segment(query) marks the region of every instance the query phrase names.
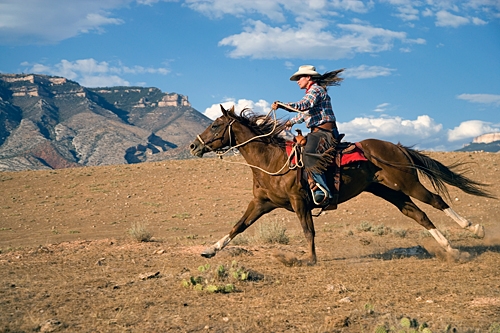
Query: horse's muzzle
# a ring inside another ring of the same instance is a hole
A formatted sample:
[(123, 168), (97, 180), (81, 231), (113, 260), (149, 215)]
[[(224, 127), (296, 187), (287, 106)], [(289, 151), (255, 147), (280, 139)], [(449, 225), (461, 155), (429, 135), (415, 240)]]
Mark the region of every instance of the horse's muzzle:
[(190, 144), (190, 147), (189, 145), (191, 155), (201, 158), (207, 150), (205, 146), (197, 139)]

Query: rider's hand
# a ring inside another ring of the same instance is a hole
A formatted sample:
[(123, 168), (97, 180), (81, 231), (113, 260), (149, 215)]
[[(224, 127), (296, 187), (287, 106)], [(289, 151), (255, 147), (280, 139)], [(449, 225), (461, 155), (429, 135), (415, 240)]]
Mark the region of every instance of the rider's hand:
[(292, 126), (293, 126), (290, 121), (287, 121), (285, 124), (285, 129), (287, 130), (291, 130)]
[(278, 101), (275, 101), (271, 106), (272, 110), (277, 110), (279, 108)]

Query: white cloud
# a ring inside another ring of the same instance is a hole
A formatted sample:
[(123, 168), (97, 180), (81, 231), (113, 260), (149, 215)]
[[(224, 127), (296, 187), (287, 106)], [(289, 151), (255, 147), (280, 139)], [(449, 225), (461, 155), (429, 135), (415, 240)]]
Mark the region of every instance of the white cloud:
[[(219, 46), (229, 46), (234, 48), (229, 54), (232, 58), (247, 57), (262, 59), (270, 58), (331, 59), (338, 59), (351, 57), (358, 53), (376, 53), (392, 49), (395, 41), (421, 44), (426, 42), (422, 39), (409, 40), (406, 33), (360, 24), (336, 24), (339, 29), (329, 30), (327, 22), (319, 20), (294, 27), (290, 26), (273, 27), (261, 21), (249, 21), (243, 32), (224, 38), (219, 42)], [(306, 46), (308, 53), (303, 51)]]
[(26, 72), (51, 75), (64, 77), (78, 82), (82, 85), (87, 87), (121, 86), (127, 86), (131, 84), (129, 82), (121, 76), (140, 74), (158, 74), (165, 75), (169, 73), (169, 70), (165, 68), (155, 68), (139, 66), (135, 66), (131, 67), (125, 66), (119, 62), (113, 66), (110, 62), (103, 61), (99, 62), (92, 58), (73, 61), (63, 60), (52, 66), (38, 63), (32, 64), (24, 62), (20, 64), (27, 67), (25, 71)]
[(399, 12), (395, 16), (400, 18), (404, 21), (411, 21), (419, 19), (419, 10), (414, 7), (420, 5), (420, 3), (415, 1), (407, 0), (384, 0), (381, 2), (385, 2), (395, 6), (396, 11)]
[(466, 139), (470, 142), (472, 138), (479, 136), (483, 134), (494, 132), (498, 132), (500, 129), (500, 125), (482, 121), (478, 120), (472, 120), (463, 122), (457, 127), (451, 130), (448, 130), (447, 136), (449, 141), (452, 142)]
[(436, 13), (436, 26), (446, 27), (447, 26), (452, 27), (456, 27), (455, 28), (469, 23), (469, 19), (468, 18), (452, 14), (446, 11), (443, 10)]
[(428, 8), (427, 8), (423, 10), (422, 15), (422, 16), (426, 17), (430, 17), (434, 15), (434, 13)]
[(500, 106), (500, 95), (490, 94), (462, 94), (457, 96), (458, 99), (460, 99), (475, 103), (488, 104), (497, 105), (495, 106)]
[(375, 109), (372, 111), (377, 112), (385, 112), (388, 106), (389, 108), (390, 104), (391, 103), (382, 103), (378, 105), (377, 105)]
[(321, 17), (325, 15), (335, 15), (335, 11), (350, 11), (356, 13), (365, 13), (373, 7), (373, 1), (351, 0), (335, 0), (331, 1), (319, 0), (262, 0), (258, 1), (238, 0), (185, 0), (188, 7), (212, 18), (220, 18), (225, 15), (231, 15), (239, 17), (247, 16), (255, 13), (265, 17), (275, 22), (283, 22), (288, 14), (307, 20)]
[(225, 15), (242, 16), (246, 14), (255, 12), (268, 17), (269, 19), (281, 22), (285, 20), (281, 6), (284, 4), (280, 1), (256, 1), (236, 0), (232, 1), (222, 0), (185, 0), (188, 7), (196, 11), (200, 12), (209, 17), (216, 18), (220, 18)]
[(486, 25), (487, 23), (487, 22), (479, 18), (475, 17), (473, 17), (472, 20), (473, 24), (478, 25)]
[(488, 24), (486, 20), (480, 17), (475, 17), (471, 15), (481, 15), (485, 18), (498, 19), (500, 16), (500, 3), (496, 0), (460, 0), (456, 1), (448, 0), (431, 0), (423, 1), (401, 0), (382, 0), (380, 1), (392, 5), (396, 12), (394, 15), (404, 21), (418, 21), (420, 16), (425, 17), (435, 16), (436, 20), (435, 25), (441, 27), (452, 27), (456, 28), (460, 26), (471, 22), (476, 25), (481, 25)]
[(161, 1), (166, 2), (176, 2), (179, 0), (137, 0), (135, 1), (139, 4), (152, 6), (150, 5), (152, 5), (157, 3)]
[(91, 76), (83, 75), (78, 81), (82, 86), (87, 87), (102, 87), (125, 86), (130, 86), (130, 82), (118, 76), (114, 75), (97, 75)]
[(110, 11), (125, 6), (134, 0), (92, 0), (78, 1), (56, 0), (3, 0), (0, 4), (0, 43), (16, 44), (33, 43), (39, 44), (54, 43), (73, 37), (81, 33), (96, 32), (102, 32), (106, 25), (119, 25), (125, 23), (122, 19), (114, 17)]
[(381, 76), (388, 76), (392, 74), (396, 69), (389, 68), (380, 66), (373, 66), (362, 65), (352, 68), (347, 68), (343, 73), (345, 77), (361, 79), (373, 78)]
[(339, 129), (342, 133), (346, 133), (347, 140), (355, 141), (370, 138), (374, 138), (386, 140), (393, 142), (401, 142), (408, 145), (418, 144), (428, 140), (440, 134), (442, 130), (442, 124), (437, 124), (433, 119), (426, 115), (423, 115), (414, 120), (407, 120), (400, 117), (358, 117), (348, 122), (338, 124)]
[(204, 115), (213, 120), (222, 115), (220, 105), (224, 105), (223, 106), (226, 110), (234, 106), (237, 113), (241, 111), (246, 108), (250, 108), (254, 112), (260, 114), (268, 114), (270, 110), (270, 103), (264, 100), (260, 100), (256, 102), (249, 100), (245, 99), (241, 99), (237, 100), (233, 98), (227, 98), (219, 104), (214, 104), (210, 107), (205, 109), (203, 113)]

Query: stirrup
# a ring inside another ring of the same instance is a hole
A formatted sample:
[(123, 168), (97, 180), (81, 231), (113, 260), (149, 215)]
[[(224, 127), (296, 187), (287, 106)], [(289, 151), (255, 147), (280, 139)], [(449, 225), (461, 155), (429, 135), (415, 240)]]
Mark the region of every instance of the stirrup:
[(324, 194), (324, 198), (321, 202), (317, 202), (314, 194), (315, 190), (313, 190), (311, 189), (313, 201), (317, 206), (321, 206), (328, 202), (330, 199), (328, 193), (328, 191), (322, 186), (318, 183), (315, 184), (318, 190), (319, 188)]

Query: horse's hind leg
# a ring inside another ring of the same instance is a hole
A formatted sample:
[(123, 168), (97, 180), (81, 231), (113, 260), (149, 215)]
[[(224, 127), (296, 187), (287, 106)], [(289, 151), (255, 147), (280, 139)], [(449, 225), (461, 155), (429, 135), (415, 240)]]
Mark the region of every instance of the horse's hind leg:
[(439, 230), (434, 225), (423, 211), (417, 206), (413, 202), (409, 196), (399, 191), (394, 190), (380, 184), (372, 184), (368, 187), (367, 191), (372, 193), (386, 200), (394, 205), (405, 215), (411, 218), (421, 225), (426, 228), (438, 243), (440, 245), (449, 253), (454, 255), (458, 254), (458, 250), (454, 249), (449, 242)]
[(451, 208), (444, 201), (438, 194), (434, 194), (427, 190), (424, 186), (419, 183), (415, 183), (413, 187), (409, 193), (410, 196), (430, 205), (439, 210), (443, 211), (446, 215), (450, 217), (458, 224), (463, 228), (468, 230), (472, 232), (478, 236), (478, 237), (483, 238), (485, 235), (484, 226), (477, 224), (475, 225), (470, 221), (459, 215)]
[(449, 216), (450, 217), (463, 228), (468, 230), (472, 232), (476, 235), (481, 238), (484, 238), (485, 234), (485, 231), (483, 226), (479, 224), (473, 225), (474, 224), (470, 221), (459, 215), (451, 208), (448, 208), (443, 210), (445, 214)]

